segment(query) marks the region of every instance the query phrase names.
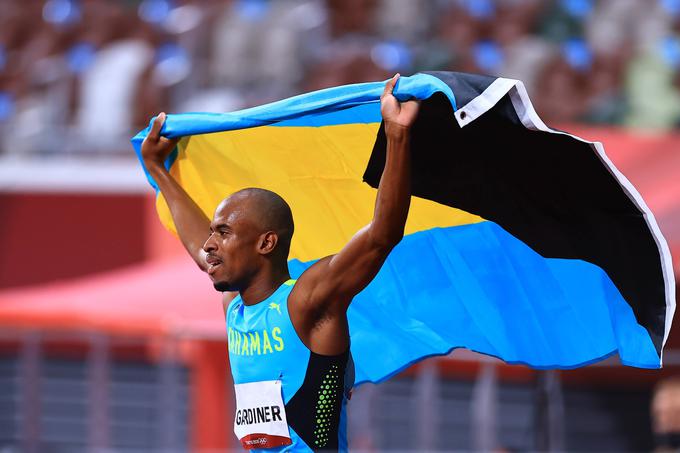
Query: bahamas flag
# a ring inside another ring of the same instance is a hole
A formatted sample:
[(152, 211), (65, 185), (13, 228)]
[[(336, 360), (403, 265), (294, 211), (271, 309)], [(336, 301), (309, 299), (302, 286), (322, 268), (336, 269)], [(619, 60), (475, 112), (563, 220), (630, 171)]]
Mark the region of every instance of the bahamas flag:
[[(375, 280), (352, 302), (348, 315), (357, 383), (382, 381), (418, 360), (460, 347), (538, 368), (569, 368), (589, 364), (617, 353), (625, 365), (658, 369), (675, 308), (673, 272), (669, 250), (654, 218), (637, 191), (606, 157), (602, 146), (547, 127), (536, 114), (521, 81), (457, 73), (432, 72), (401, 78), (394, 92), (398, 99), (423, 99), (420, 115), (412, 130), (413, 198), (404, 239), (393, 251)], [(192, 113), (167, 116), (162, 135), (182, 138), (166, 166), (210, 218), (220, 200), (242, 187), (262, 187), (280, 193), (291, 205), (296, 224), (289, 265), (294, 279), (319, 258), (335, 253), (372, 218), (376, 190), (384, 164), (386, 141), (381, 121), (379, 100), (384, 81), (331, 88), (237, 112), (221, 114)], [(158, 215), (169, 230), (174, 228), (167, 205), (160, 193), (157, 198)], [(138, 153), (148, 129), (131, 140)]]

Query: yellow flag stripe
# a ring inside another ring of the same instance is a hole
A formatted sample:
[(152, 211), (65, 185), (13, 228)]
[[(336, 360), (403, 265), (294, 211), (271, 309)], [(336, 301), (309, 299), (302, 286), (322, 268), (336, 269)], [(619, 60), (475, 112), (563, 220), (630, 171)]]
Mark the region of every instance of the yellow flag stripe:
[[(352, 236), (372, 219), (376, 190), (362, 182), (363, 173), (369, 160), (379, 123), (365, 124), (350, 124), (316, 127), (282, 127), (268, 126), (187, 137), (180, 141), (178, 156), (170, 171), (210, 219), (219, 202), (233, 192), (248, 187), (260, 187), (274, 191), (283, 197), (292, 207), (296, 230), (291, 247), (291, 257), (306, 261), (337, 253)], [(414, 196), (406, 227), (407, 234), (439, 227), (446, 227), (481, 222), (482, 218), (463, 211)], [(156, 201), (159, 217), (171, 231), (175, 231), (167, 204), (161, 194)]]

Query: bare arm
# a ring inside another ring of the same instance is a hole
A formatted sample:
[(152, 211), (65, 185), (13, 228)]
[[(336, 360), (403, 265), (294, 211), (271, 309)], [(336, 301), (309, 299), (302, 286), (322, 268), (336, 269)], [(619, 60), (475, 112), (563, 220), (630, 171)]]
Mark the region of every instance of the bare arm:
[(339, 253), (319, 261), (301, 276), (297, 285), (299, 289), (297, 296), (303, 301), (302, 306), (320, 318), (344, 315), (353, 297), (369, 284), (378, 272), (390, 252), (402, 238), (409, 208), (411, 191), (410, 184), (410, 128), (418, 114), (418, 102), (410, 101), (400, 104), (392, 94), (398, 75), (387, 83), (381, 99), (381, 111), (383, 116), (387, 138), (387, 151), (386, 162), (378, 189), (373, 219), (370, 224), (358, 232)]
[(165, 113), (160, 113), (153, 123), (151, 130), (142, 145), (142, 157), (147, 170), (157, 184), (168, 205), (180, 239), (188, 252), (201, 269), (205, 271), (207, 267), (203, 246), (210, 234), (210, 221), (207, 217), (185, 191), (169, 173), (165, 168), (164, 161), (177, 144), (178, 139), (168, 139), (160, 135), (160, 131), (165, 119)]

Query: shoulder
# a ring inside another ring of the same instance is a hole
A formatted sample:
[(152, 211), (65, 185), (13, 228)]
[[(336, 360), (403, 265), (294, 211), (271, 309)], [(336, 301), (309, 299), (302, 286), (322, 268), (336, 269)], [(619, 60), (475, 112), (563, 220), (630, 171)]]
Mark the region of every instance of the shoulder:
[(301, 274), (289, 295), (288, 300), (289, 314), (314, 326), (320, 320), (326, 318), (336, 312), (344, 314), (342, 310), (334, 310), (342, 296), (335, 291), (333, 281), (329, 276), (334, 255), (330, 255), (319, 260), (312, 265)]
[(225, 292), (223, 293), (222, 294), (222, 302), (223, 312), (225, 316), (228, 308), (232, 301), (238, 296), (238, 292)]
[(334, 255), (331, 255), (320, 259), (313, 264), (308, 268), (297, 278), (290, 294), (290, 297), (300, 302), (304, 302), (313, 299), (314, 294), (319, 286), (323, 284), (324, 277), (330, 261)]
[(228, 305), (231, 301), (237, 297), (239, 293), (236, 291), (230, 291), (228, 292), (223, 292), (222, 295), (222, 300), (223, 304), (227, 304)]

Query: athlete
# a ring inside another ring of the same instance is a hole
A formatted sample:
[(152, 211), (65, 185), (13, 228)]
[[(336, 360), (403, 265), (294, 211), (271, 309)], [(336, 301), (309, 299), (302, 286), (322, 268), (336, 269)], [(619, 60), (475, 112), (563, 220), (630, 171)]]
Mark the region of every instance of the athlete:
[(147, 170), (156, 182), (169, 207), (181, 241), (198, 265), (208, 273), (216, 290), (223, 292), (223, 308), (227, 326), (229, 355), (236, 396), (235, 432), (245, 449), (275, 449), (270, 451), (348, 450), (345, 429), (345, 407), (354, 378), (349, 348), (350, 342), (346, 312), (354, 296), (371, 282), (392, 250), (402, 239), (410, 203), (410, 129), (418, 113), (418, 101), (399, 102), (392, 94), (398, 74), (387, 82), (381, 98), (381, 110), (387, 141), (386, 163), (378, 188), (373, 219), (336, 254), (321, 259), (305, 271), (296, 281), (290, 279), (287, 263), (294, 226), (290, 208), (279, 195), (263, 189), (251, 188), (236, 192), (220, 203), (211, 222), (164, 167), (164, 161), (178, 141), (160, 136), (165, 114), (158, 115), (142, 145), (142, 156)]

